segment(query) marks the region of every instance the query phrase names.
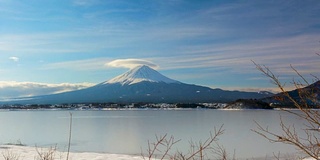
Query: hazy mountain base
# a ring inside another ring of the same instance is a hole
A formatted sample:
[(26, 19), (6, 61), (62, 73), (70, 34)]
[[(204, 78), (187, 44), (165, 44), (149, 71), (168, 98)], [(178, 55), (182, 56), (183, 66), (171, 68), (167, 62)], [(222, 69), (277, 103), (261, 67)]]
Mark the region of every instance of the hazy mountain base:
[(228, 104), (228, 105), (223, 108), (225, 109), (275, 109), (268, 103), (264, 102), (260, 100), (252, 99), (240, 99), (233, 102)]
[(54, 110), (59, 109), (80, 110), (111, 110), (132, 109), (220, 109), (224, 108), (227, 104), (223, 103), (177, 103), (173, 104), (163, 103), (127, 103), (129, 104), (124, 103), (120, 104), (114, 103), (87, 103), (89, 104), (83, 103), (84, 104), (79, 103), (81, 104), (53, 104), (55, 105), (47, 104), (36, 104), (28, 105), (16, 104), (12, 104), (0, 105), (0, 109), (14, 110), (23, 109), (29, 110), (36, 109), (50, 109)]

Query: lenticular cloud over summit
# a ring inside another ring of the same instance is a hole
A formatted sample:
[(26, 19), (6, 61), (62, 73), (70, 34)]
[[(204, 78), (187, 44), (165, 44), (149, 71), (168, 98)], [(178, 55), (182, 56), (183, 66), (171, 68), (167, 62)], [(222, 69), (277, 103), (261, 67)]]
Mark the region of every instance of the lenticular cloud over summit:
[(144, 65), (152, 68), (155, 69), (160, 68), (156, 64), (150, 61), (141, 59), (119, 59), (112, 61), (106, 64), (107, 66), (121, 68), (127, 68), (132, 69), (138, 66), (140, 66)]

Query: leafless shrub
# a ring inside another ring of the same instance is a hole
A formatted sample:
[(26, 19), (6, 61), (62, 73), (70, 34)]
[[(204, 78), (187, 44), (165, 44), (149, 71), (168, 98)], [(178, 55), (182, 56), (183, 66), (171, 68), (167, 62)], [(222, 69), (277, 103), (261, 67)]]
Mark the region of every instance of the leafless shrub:
[(47, 149), (42, 149), (44, 148), (38, 149), (40, 148), (36, 147), (37, 157), (36, 156), (35, 160), (55, 160), (57, 148), (55, 147), (51, 147)]
[(2, 155), (4, 159), (5, 160), (19, 160), (20, 159), (20, 155), (17, 154), (9, 150), (6, 150), (6, 152), (3, 152)]
[(163, 135), (165, 136), (159, 136), (161, 137), (156, 136), (156, 142), (152, 142), (148, 141), (148, 147), (147, 151), (148, 155), (146, 156), (142, 153), (141, 153), (143, 158), (146, 159), (150, 160), (153, 158), (157, 158), (158, 155), (161, 160), (167, 158), (171, 159), (171, 157), (173, 156), (169, 155), (169, 151), (170, 151), (173, 145), (180, 141), (181, 140), (175, 140), (173, 136), (172, 136), (169, 138), (167, 138), (167, 134)]
[[(228, 155), (224, 147), (218, 143), (218, 137), (222, 135), (224, 133), (223, 124), (222, 126), (218, 128), (214, 128), (214, 132), (212, 133), (211, 131), (209, 138), (208, 138), (203, 142), (200, 141), (198, 142), (189, 141), (190, 147), (190, 151), (186, 154), (182, 152), (178, 151), (171, 153), (170, 155), (170, 151), (172, 152), (172, 147), (181, 140), (175, 140), (173, 136), (172, 136), (168, 138), (167, 135), (161, 136), (160, 137), (156, 136), (156, 142), (152, 143), (148, 141), (148, 143), (147, 156), (142, 153), (142, 157), (146, 160), (158, 159), (163, 160), (163, 159), (178, 160), (197, 160), (214, 159), (213, 156), (215, 156), (215, 159), (223, 160), (227, 160), (228, 159)], [(235, 159), (234, 156), (233, 159)]]

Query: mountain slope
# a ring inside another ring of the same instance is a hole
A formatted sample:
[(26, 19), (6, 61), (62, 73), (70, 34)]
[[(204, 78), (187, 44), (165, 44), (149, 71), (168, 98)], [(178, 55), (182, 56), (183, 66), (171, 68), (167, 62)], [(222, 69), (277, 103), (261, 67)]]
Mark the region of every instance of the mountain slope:
[(31, 99), (12, 102), (10, 103), (31, 104), (50, 104), (73, 103), (100, 103), (104, 102), (127, 103), (141, 102), (158, 103), (189, 103), (212, 102), (224, 102), (233, 101), (240, 98), (244, 99), (253, 98), (263, 98), (267, 95), (254, 92), (226, 91), (219, 89), (212, 89), (208, 87), (182, 83), (164, 76), (163, 75), (147, 66), (140, 66), (110, 80), (85, 89), (57, 94), (32, 97), (27, 97)]

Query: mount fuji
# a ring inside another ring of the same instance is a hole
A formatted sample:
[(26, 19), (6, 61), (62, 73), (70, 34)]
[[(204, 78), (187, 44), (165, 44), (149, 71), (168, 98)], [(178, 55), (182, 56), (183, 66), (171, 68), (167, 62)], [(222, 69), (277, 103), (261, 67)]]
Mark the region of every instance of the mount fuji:
[(74, 103), (104, 103), (108, 102), (119, 103), (135, 103), (139, 102), (154, 103), (190, 103), (213, 102), (226, 102), (233, 101), (237, 99), (263, 98), (271, 95), (262, 94), (257, 92), (228, 91), (220, 89), (214, 89), (207, 87), (196, 85), (183, 83), (169, 78), (161, 74), (157, 71), (147, 66), (143, 65), (132, 69), (127, 72), (112, 79), (88, 88), (56, 94), (47, 95), (30, 97), (26, 97), (22, 99), (5, 103), (34, 104), (51, 104)]

